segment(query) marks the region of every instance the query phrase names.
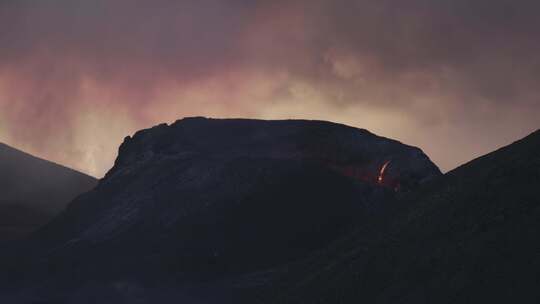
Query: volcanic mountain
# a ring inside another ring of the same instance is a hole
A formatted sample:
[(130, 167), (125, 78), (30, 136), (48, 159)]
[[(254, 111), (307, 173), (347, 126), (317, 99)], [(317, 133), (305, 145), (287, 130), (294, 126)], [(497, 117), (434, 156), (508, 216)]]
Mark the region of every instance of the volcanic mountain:
[(370, 218), (363, 228), (303, 262), (288, 268), (285, 275), (276, 280), (268, 303), (508, 303), (537, 303), (540, 298), (540, 243), (538, 239), (540, 229), (540, 129), (527, 137), (506, 147), (470, 162), (396, 200), (388, 211)]
[(119, 148), (119, 155), (113, 167), (95, 189), (80, 196), (56, 219), (36, 234), (26, 246), (29, 257), (21, 258), (27, 265), (26, 278), (31, 273), (36, 285), (47, 286), (45, 293), (61, 290), (59, 294), (83, 292), (93, 282), (110, 286), (112, 292), (127, 297), (129, 292), (119, 291), (117, 286), (161, 286), (168, 282), (205, 282), (257, 272), (302, 259), (355, 229), (372, 215), (383, 211), (385, 202), (441, 175), (439, 170), (420, 149), (378, 136), (364, 130), (327, 122), (298, 120), (268, 121), (233, 119), (185, 118), (171, 125), (161, 125), (137, 132), (133, 137), (127, 137)]
[(2, 191), (0, 195), (0, 241), (19, 238), (28, 234), (47, 222), (60, 212), (72, 200), (78, 195), (91, 189), (97, 184), (97, 180), (89, 176), (70, 169), (35, 157), (0, 143), (0, 183)]

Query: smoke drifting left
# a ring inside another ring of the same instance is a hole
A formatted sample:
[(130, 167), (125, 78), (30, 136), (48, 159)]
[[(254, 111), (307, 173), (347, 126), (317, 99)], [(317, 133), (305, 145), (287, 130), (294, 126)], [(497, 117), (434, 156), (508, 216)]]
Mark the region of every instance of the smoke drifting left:
[(480, 0), (434, 1), (349, 0), (281, 1), (209, 0), (187, 1), (153, 0), (75, 1), (59, 0), (26, 1), (7, 0), (0, 2), (0, 140), (38, 155), (101, 177), (111, 164), (122, 138), (140, 128), (193, 115), (228, 117), (327, 119), (357, 126), (422, 147), (444, 170), (519, 137), (538, 127), (540, 62), (539, 22), (535, 15), (540, 5), (533, 1)]

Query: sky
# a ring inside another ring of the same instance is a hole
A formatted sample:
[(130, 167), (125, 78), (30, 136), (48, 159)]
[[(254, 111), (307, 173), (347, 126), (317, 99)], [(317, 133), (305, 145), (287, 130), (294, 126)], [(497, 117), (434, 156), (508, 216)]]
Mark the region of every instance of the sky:
[(422, 148), (444, 172), (524, 136), (540, 127), (540, 2), (525, 0), (195, 0), (93, 0), (0, 0), (0, 141), (33, 154), (100, 177), (111, 167), (122, 139), (138, 130), (163, 122), (170, 123), (185, 116), (236, 117), (271, 119), (296, 118), (329, 120), (354, 126)]

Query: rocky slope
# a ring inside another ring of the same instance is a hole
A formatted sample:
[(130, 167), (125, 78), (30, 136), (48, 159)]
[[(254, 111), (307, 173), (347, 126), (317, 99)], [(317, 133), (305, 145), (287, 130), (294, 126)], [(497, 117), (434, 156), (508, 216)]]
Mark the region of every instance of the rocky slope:
[(391, 211), (371, 218), (368, 225), (320, 253), (287, 269), (286, 274), (275, 280), (275, 287), (266, 293), (271, 303), (510, 303), (536, 303), (540, 297), (538, 286), (540, 270), (540, 196), (538, 190), (540, 186), (540, 130), (524, 139), (453, 170), (444, 176), (397, 200)]
[[(62, 215), (34, 236), (28, 248), (33, 248), (29, 266), (36, 283), (42, 275), (49, 282), (56, 281), (55, 287), (47, 287), (48, 292), (60, 287), (59, 295), (84, 290), (92, 281), (115, 286), (121, 282), (148, 286), (172, 284), (215, 281), (254, 273), (298, 260), (326, 246), (383, 209), (386, 201), (440, 175), (440, 171), (421, 150), (372, 134), (368, 131), (322, 121), (259, 121), (255, 120), (187, 118), (170, 125), (160, 125), (126, 138), (120, 149), (115, 165), (95, 189), (77, 198)], [(115, 295), (129, 296), (113, 287)], [(13, 271), (20, 274), (20, 268)]]
[(37, 158), (0, 143), (0, 183), (1, 187), (0, 202), (0, 241), (14, 239), (22, 237), (33, 231), (50, 220), (62, 210), (72, 200), (78, 195), (91, 189), (97, 184), (97, 180), (91, 177), (62, 166)]

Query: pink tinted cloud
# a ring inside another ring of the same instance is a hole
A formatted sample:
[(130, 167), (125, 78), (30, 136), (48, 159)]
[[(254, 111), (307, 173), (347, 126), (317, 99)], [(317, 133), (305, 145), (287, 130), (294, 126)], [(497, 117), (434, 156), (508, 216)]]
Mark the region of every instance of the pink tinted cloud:
[(0, 5), (0, 140), (41, 156), (99, 176), (106, 171), (114, 159), (117, 147), (124, 136), (140, 128), (190, 115), (266, 118), (306, 118), (329, 119), (361, 127), (423, 147), (444, 170), (517, 138), (538, 127), (540, 63), (539, 22), (533, 13), (540, 5), (532, 1), (442, 1), (340, 0), (248, 1), (244, 0), (156, 1), (87, 1), (47, 0), (36, 2), (7, 0)]

